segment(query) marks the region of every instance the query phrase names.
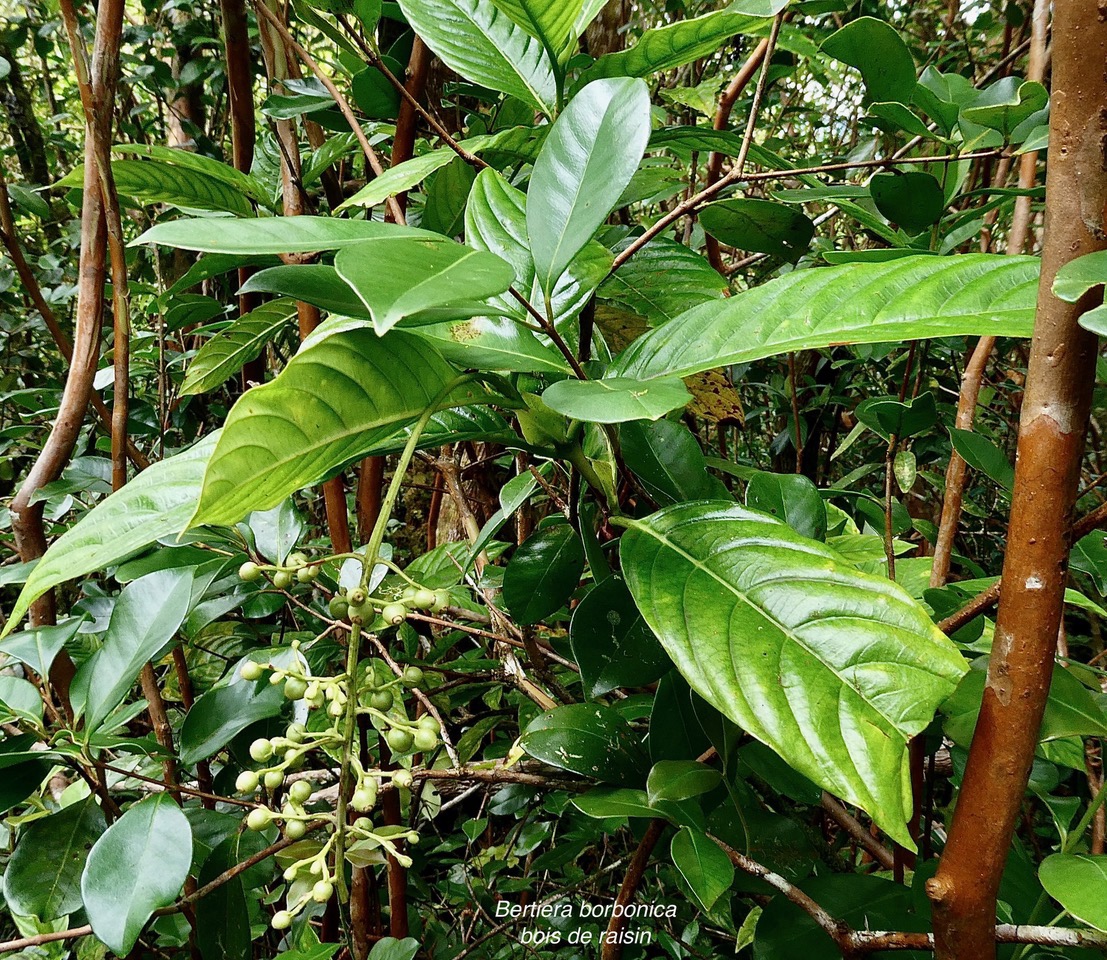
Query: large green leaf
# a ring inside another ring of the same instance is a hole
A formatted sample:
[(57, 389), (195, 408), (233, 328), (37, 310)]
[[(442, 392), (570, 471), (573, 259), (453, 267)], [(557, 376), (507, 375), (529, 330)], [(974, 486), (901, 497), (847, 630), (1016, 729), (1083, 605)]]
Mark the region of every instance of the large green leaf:
[(235, 168), (194, 151), (151, 144), (114, 144), (111, 150), (118, 154), (143, 156), (220, 181), (263, 204), (271, 203), (271, 192), (254, 177)]
[(897, 30), (886, 22), (870, 17), (860, 17), (844, 26), (828, 38), (821, 47), (824, 53), (859, 70), (864, 80), (869, 98), (874, 101), (909, 104), (916, 87), (916, 75), (914, 61), (904, 41)]
[[(232, 525), (250, 511), (270, 509), (292, 493), (364, 454), (401, 428), (417, 419), (457, 374), (424, 340), (394, 331), (385, 339), (366, 329), (343, 331), (305, 345), (272, 382), (250, 389), (233, 407), (206, 470), (200, 501), (190, 525)], [(468, 383), (455, 389), (442, 406), (460, 406), (480, 401), (485, 394)]]
[(503, 594), (505, 602), (517, 621), (523, 624), (532, 624), (549, 617), (559, 609), (577, 586), (584, 567), (585, 557), (580, 535), (567, 523), (560, 523), (539, 529), (517, 549), (506, 569), (503, 581)]
[(1074, 855), (1061, 853), (1046, 857), (1039, 869), (1039, 877), (1044, 888), (1073, 917), (1100, 931), (1107, 933), (1107, 856), (1080, 854)]
[(645, 384), (635, 379), (623, 378), (611, 378), (596, 380), (562, 380), (548, 387), (542, 395), (543, 402), (551, 409), (573, 419), (596, 423), (619, 423), (637, 420), (657, 420), (673, 410), (682, 408), (692, 399), (680, 378), (654, 379)]
[(63, 917), (76, 912), (82, 905), (80, 886), (81, 874), (89, 850), (107, 826), (104, 815), (94, 799), (90, 797), (47, 817), (34, 821), (23, 829), (3, 877), (5, 903), (16, 914), (47, 920)]
[(226, 685), (213, 688), (197, 699), (186, 716), (180, 733), (180, 760), (186, 766), (190, 766), (213, 755), (250, 724), (277, 715), (286, 703), (282, 688), (269, 683), (267, 677), (255, 682), (245, 681), (236, 672)]
[(186, 218), (163, 222), (152, 227), (137, 238), (132, 244), (157, 244), (200, 252), (243, 255), (306, 253), (334, 250), (369, 239), (388, 237), (416, 237), (441, 242), (442, 237), (429, 231), (377, 221), (336, 219), (326, 217), (298, 216), (234, 220), (225, 218)]
[(681, 243), (665, 237), (657, 237), (637, 252), (602, 284), (597, 295), (601, 299), (616, 302), (642, 316), (655, 326), (669, 321), (699, 302), (722, 298), (728, 283), (702, 256)]
[(372, 240), (340, 250), (335, 259), (335, 268), (369, 310), (377, 334), (383, 335), (404, 317), (426, 310), (462, 301), (483, 300), (506, 291), (513, 282), (514, 272), (508, 263), (491, 253), (472, 249), (450, 241), (435, 243), (404, 238)]
[(13, 634), (0, 644), (0, 653), (16, 658), (29, 667), (40, 677), (47, 677), (54, 659), (68, 641), (75, 636), (82, 622), (81, 617), (73, 617), (62, 624), (36, 627)]
[(81, 881), (81, 890), (85, 908), (94, 934), (115, 953), (123, 957), (130, 952), (154, 911), (173, 902), (187, 877), (192, 855), (192, 835), (189, 823), (168, 793), (160, 793), (135, 804), (101, 836), (89, 853)]
[(84, 714), (86, 733), (92, 734), (124, 698), (141, 670), (176, 634), (189, 610), (193, 583), (193, 567), (160, 570), (134, 580), (124, 587), (114, 605), (102, 645), (77, 671), (71, 691), (75, 713)]
[(296, 312), (295, 301), (280, 299), (266, 303), (234, 321), (204, 344), (189, 365), (181, 391), (182, 395), (193, 395), (205, 393), (215, 389), (237, 373), (244, 365), (258, 357), (267, 344), (286, 328)]
[(614, 364), (612, 375), (646, 378), (674, 375), (684, 377), (709, 369), (803, 349), (821, 349), (837, 344), (895, 342), (947, 336), (989, 335), (1029, 337), (1032, 332), (1039, 266), (1038, 258), (975, 254), (948, 257), (906, 257), (885, 263), (855, 264), (793, 272), (722, 301), (704, 303), (635, 341)]
[(447, 66), (471, 81), (518, 98), (543, 113), (551, 116), (558, 96), (552, 64), (542, 45), (489, 0), (400, 0), (400, 7), (414, 30)]
[(822, 544), (799, 535), (771, 516), (733, 504), (702, 501), (669, 507), (641, 521), (631, 521), (619, 547), (627, 583), (646, 620), (693, 689), (719, 711), (781, 755), (795, 770), (867, 811), (888, 834), (905, 846), (913, 843), (905, 827), (912, 805), (906, 750), (909, 739), (929, 724), (938, 705), (952, 692), (967, 666), (953, 644), (936, 628), (922, 607), (893, 581), (859, 572)]
[(556, 708), (540, 715), (529, 724), (521, 739), (521, 746), (529, 754), (539, 760), (583, 776), (619, 785), (636, 786), (643, 784), (647, 774), (648, 763), (641, 746), (641, 739), (617, 711), (603, 704), (573, 704)]
[(550, 296), (556, 282), (577, 254), (585, 247), (616, 204), (639, 165), (649, 138), (650, 122), (649, 92), (642, 80), (612, 79), (593, 82), (580, 91), (555, 123), (533, 168), (527, 199), (527, 230), (537, 277), (544, 293)]
[(705, 230), (723, 243), (741, 250), (766, 253), (793, 263), (798, 261), (806, 251), (814, 235), (814, 223), (801, 212), (794, 210), (783, 204), (757, 198), (732, 198), (707, 205), (700, 213), (700, 220)]
[(552, 61), (556, 63), (570, 41), (575, 24), (584, 7), (584, 0), (492, 0), (496, 5), (529, 34), (542, 43)]
[(672, 860), (693, 893), (703, 910), (709, 911), (722, 894), (730, 887), (734, 879), (735, 869), (727, 854), (701, 830), (684, 825), (673, 838), (670, 850)]
[[(157, 160), (120, 160), (112, 162), (111, 167), (117, 190), (121, 195), (134, 198), (145, 204), (165, 203), (187, 208), (231, 213), (244, 217), (252, 217), (254, 210), (249, 200), (242, 190), (202, 172)], [(83, 187), (83, 166), (77, 166), (56, 186)]]
[(112, 565), (161, 538), (181, 533), (193, 513), (207, 461), (219, 438), (216, 431), (186, 451), (151, 466), (95, 507), (53, 543), (31, 573), (15, 604), (2, 635), (6, 635), (16, 627), (34, 600), (57, 585)]
[(774, 0), (752, 15), (747, 15), (738, 4), (731, 4), (728, 8), (691, 19), (677, 21), (655, 29), (645, 31), (637, 43), (628, 49), (603, 56), (585, 72), (584, 80), (621, 76), (646, 77), (654, 73), (678, 67), (716, 52), (724, 41), (737, 34), (756, 29), (763, 23), (758, 14), (771, 16), (787, 5), (787, 0)]

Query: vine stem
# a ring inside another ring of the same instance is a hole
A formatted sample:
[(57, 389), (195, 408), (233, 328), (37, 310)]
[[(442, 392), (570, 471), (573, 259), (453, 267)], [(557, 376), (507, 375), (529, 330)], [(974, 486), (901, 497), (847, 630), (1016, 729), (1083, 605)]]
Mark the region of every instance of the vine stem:
[[(361, 625), (354, 622), (349, 636), (346, 665), (347, 693), (346, 711), (344, 717), (342, 760), (336, 816), (335, 865), (335, 882), (341, 901), (348, 895), (343, 867), (345, 850), (346, 823), (350, 778), (350, 757), (357, 728), (357, 707), (358, 703), (357, 670), (360, 654)], [(366, 589), (369, 576), (376, 564), (389, 521), (402, 487), (402, 481), (413, 458), (420, 438), (431, 419), (445, 399), (459, 386), (473, 379), (473, 374), (457, 377), (446, 385), (428, 406), (415, 424), (400, 456), (363, 555), (361, 583), (362, 589)]]

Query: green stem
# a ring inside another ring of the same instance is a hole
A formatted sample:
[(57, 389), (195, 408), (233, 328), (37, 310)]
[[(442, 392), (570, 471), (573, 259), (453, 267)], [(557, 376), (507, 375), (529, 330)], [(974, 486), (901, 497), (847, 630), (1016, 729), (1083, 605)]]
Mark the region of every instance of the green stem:
[[(350, 790), (351, 768), (350, 762), (357, 725), (358, 690), (357, 683), (360, 654), (361, 624), (354, 623), (350, 632), (346, 663), (347, 699), (343, 723), (343, 749), (336, 817), (335, 852), (335, 880), (340, 902), (348, 897), (345, 881), (344, 862), (348, 797)], [(362, 564), (361, 588), (365, 589), (370, 573), (375, 567), (390, 519), (401, 489), (404, 477), (414, 455), (420, 438), (431, 419), (448, 396), (460, 385), (472, 379), (474, 375), (465, 375), (450, 382), (434, 399), (415, 424), (400, 456), (363, 555)]]

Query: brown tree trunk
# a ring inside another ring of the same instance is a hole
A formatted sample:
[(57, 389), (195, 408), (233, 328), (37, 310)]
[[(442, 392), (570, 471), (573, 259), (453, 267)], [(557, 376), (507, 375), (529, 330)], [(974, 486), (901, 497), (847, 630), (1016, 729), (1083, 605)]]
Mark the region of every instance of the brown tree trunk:
[(1070, 523), (1079, 477), (1095, 372), (1097, 339), (1077, 325), (1078, 317), (1093, 304), (1090, 296), (1074, 306), (1054, 298), (1050, 287), (1059, 268), (1078, 256), (1106, 248), (1107, 150), (1107, 20), (1096, 0), (1059, 0), (1055, 5), (1051, 123), (1043, 258), (1035, 329), (1021, 418), (1015, 481), (992, 658), (967, 768), (939, 871), (926, 887), (933, 902), (937, 960), (988, 960), (995, 956), (996, 896), (1027, 782), (1052, 673), (1070, 549)]

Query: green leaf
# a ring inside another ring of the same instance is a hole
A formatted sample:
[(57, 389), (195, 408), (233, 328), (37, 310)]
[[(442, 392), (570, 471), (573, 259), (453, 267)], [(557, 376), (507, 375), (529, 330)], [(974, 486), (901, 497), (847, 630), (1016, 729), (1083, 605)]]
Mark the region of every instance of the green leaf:
[(428, 185), (421, 223), (422, 228), (432, 230), (453, 239), (461, 232), (462, 222), (468, 196), (476, 177), (472, 166), (460, 157), (456, 157), (432, 177)]
[(890, 221), (899, 226), (909, 235), (917, 234), (941, 219), (945, 205), (945, 197), (941, 185), (935, 177), (928, 173), (917, 171), (909, 171), (904, 173), (880, 173), (875, 175), (870, 182), (871, 195), (878, 210)]
[(647, 383), (627, 378), (610, 378), (598, 380), (583, 380), (567, 379), (553, 384), (543, 392), (542, 399), (552, 410), (574, 419), (597, 423), (619, 423), (641, 419), (657, 420), (673, 410), (682, 408), (692, 399), (680, 378), (658, 378)]
[[(238, 874), (200, 899), (196, 906), (196, 938), (203, 960), (248, 960), (251, 956), (251, 940), (250, 917), (242, 874)], [(244, 848), (251, 842), (247, 838), (260, 836), (254, 832), (235, 832), (216, 847), (207, 858), (198, 878), (201, 888), (257, 851)]]
[(825, 540), (827, 532), (827, 516), (825, 504), (813, 482), (805, 476), (794, 474), (780, 474), (758, 471), (751, 476), (746, 489), (746, 506), (769, 514), (784, 522), (802, 536), (819, 541)]
[(1034, 114), (1044, 109), (1048, 103), (1048, 92), (1042, 84), (1034, 81), (1024, 81), (1011, 76), (1000, 79), (981, 92), (976, 98), (961, 108), (960, 117), (970, 123), (1000, 131), (1005, 141), (1009, 140), (1016, 127)]
[(305, 253), (335, 250), (370, 239), (402, 237), (429, 239), (439, 243), (443, 238), (431, 232), (377, 221), (338, 219), (324, 217), (299, 216), (295, 217), (273, 217), (237, 220), (222, 218), (179, 219), (156, 224), (133, 241), (130, 245), (155, 244), (208, 253), (247, 255)]
[(485, 0), (400, 0), (400, 7), (414, 30), (447, 66), (469, 80), (517, 98), (548, 116), (552, 116), (557, 100), (557, 88), (551, 61), (540, 42), (532, 37), (494, 4)]
[(134, 580), (124, 587), (114, 605), (102, 645), (77, 671), (71, 692), (75, 713), (84, 716), (87, 735), (93, 733), (123, 700), (144, 665), (174, 638), (189, 610), (193, 583), (193, 567), (160, 570)]
[(21, 632), (13, 634), (0, 644), (0, 652), (19, 660), (41, 677), (48, 677), (52, 663), (65, 644), (77, 634), (82, 622), (81, 618), (73, 617), (64, 623), (56, 626), (45, 626), (33, 627)]
[(593, 699), (620, 687), (637, 687), (657, 680), (671, 669), (671, 661), (643, 619), (622, 579), (612, 575), (598, 583), (574, 609), (569, 635), (574, 659), (580, 667), (582, 683), (587, 696)]
[(600, 299), (615, 302), (644, 317), (654, 326), (667, 322), (696, 303), (721, 298), (727, 289), (726, 280), (699, 254), (680, 243), (665, 237), (658, 237), (651, 241), (628, 260), (600, 286), (597, 295)]
[[(269, 509), (300, 488), (317, 481), (340, 466), (363, 455), (405, 425), (415, 421), (457, 374), (423, 340), (393, 331), (384, 339), (365, 329), (341, 332), (304, 346), (273, 381), (250, 389), (234, 405), (208, 464), (198, 507), (189, 525), (232, 525), (250, 511)], [(449, 395), (443, 406), (459, 406), (481, 401), (484, 395), (473, 385), (462, 385)]]
[(739, 250), (764, 253), (779, 257), (790, 263), (796, 263), (807, 250), (814, 235), (814, 223), (801, 212), (779, 203), (764, 199), (734, 198), (709, 204), (700, 211), (700, 221), (707, 232), (722, 242)]
[(25, 722), (39, 727), (42, 723), (44, 706), (42, 698), (33, 684), (25, 678), (0, 674), (0, 723)]
[(970, 80), (956, 73), (943, 74), (931, 66), (927, 66), (922, 72), (912, 96), (912, 102), (918, 105), (932, 118), (947, 137), (956, 129), (961, 106), (973, 100), (977, 95), (977, 91)]
[(98, 504), (52, 544), (32, 572), (14, 606), (2, 636), (14, 630), (35, 599), (55, 586), (117, 563), (161, 538), (178, 534), (184, 529), (194, 509), (205, 467), (219, 436), (218, 430), (189, 449), (149, 467), (122, 488)]
[[(144, 204), (165, 203), (187, 208), (231, 213), (243, 217), (253, 217), (253, 207), (241, 189), (199, 171), (156, 160), (119, 160), (112, 162), (111, 167), (118, 193), (126, 197), (132, 197)], [(79, 165), (55, 185), (61, 187), (83, 187), (83, 166)]]
[(391, 937), (384, 937), (376, 943), (370, 952), (368, 960), (413, 960), (419, 948), (419, 941), (409, 937), (402, 940)]
[(898, 31), (886, 22), (869, 17), (861, 17), (847, 24), (829, 37), (822, 45), (822, 52), (859, 70), (864, 80), (869, 99), (873, 101), (909, 104), (916, 87), (916, 69), (912, 56)]
[(590, 790), (573, 798), (573, 804), (587, 816), (598, 819), (618, 817), (636, 817), (652, 819), (662, 815), (650, 805), (645, 791), (626, 788), (595, 787)]
[(114, 952), (122, 956), (130, 952), (154, 911), (173, 903), (186, 879), (191, 861), (192, 835), (188, 821), (168, 793), (161, 793), (147, 798), (131, 807), (100, 837), (89, 854), (81, 880), (83, 903), (95, 935)]
[(521, 747), (535, 759), (579, 775), (605, 782), (628, 786), (641, 785), (645, 779), (647, 762), (638, 737), (623, 717), (613, 709), (601, 704), (574, 704), (555, 708), (540, 715), (529, 724), (521, 739)]
[(906, 750), (909, 739), (929, 725), (937, 705), (949, 696), (967, 667), (954, 645), (934, 625), (925, 611), (899, 586), (883, 578), (858, 572), (824, 545), (801, 536), (768, 515), (732, 504), (701, 502), (669, 507), (641, 521), (631, 521), (619, 549), (629, 588), (645, 618), (693, 689), (724, 715), (777, 752), (798, 772), (868, 812), (889, 835), (905, 846), (913, 843), (905, 827), (912, 805)]
[(1010, 492), (1014, 485), (1014, 469), (1004, 452), (992, 441), (978, 433), (950, 427), (950, 433), (952, 442), (955, 449), (969, 466), (982, 472), (1006, 491)]
[(143, 156), (220, 181), (260, 203), (269, 205), (272, 201), (271, 192), (254, 177), (231, 166), (193, 151), (150, 144), (129, 144), (122, 143), (113, 145), (112, 151), (117, 154)]
[(541, 42), (552, 62), (557, 63), (566, 47), (576, 37), (572, 36), (577, 19), (583, 12), (584, 0), (492, 0), (495, 4), (530, 35)]
[(90, 849), (107, 826), (105, 817), (94, 798), (90, 797), (47, 817), (33, 821), (22, 830), (3, 879), (5, 904), (16, 914), (47, 920), (64, 917), (78, 911), (82, 905), (80, 884), (82, 871)]
[(269, 342), (285, 329), (296, 314), (296, 302), (281, 299), (266, 303), (232, 322), (228, 327), (205, 342), (189, 365), (181, 391), (181, 395), (198, 395), (214, 390), (240, 371), (244, 365), (257, 358)]
[(585, 247), (616, 204), (639, 166), (649, 138), (650, 124), (649, 92), (642, 81), (623, 79), (597, 81), (584, 87), (552, 126), (532, 171), (527, 202), (527, 230), (538, 281), (544, 293), (550, 296), (556, 282), (577, 254)]
[(874, 120), (874, 125), (889, 132), (903, 131), (912, 136), (919, 136), (928, 139), (943, 139), (928, 128), (926, 123), (905, 105), (897, 102), (871, 103), (867, 109), (868, 113)]
[(1102, 932), (1107, 932), (1107, 897), (1103, 896), (1107, 888), (1107, 856), (1082, 854), (1075, 855), (1059, 853), (1046, 857), (1039, 869), (1039, 878), (1046, 892), (1058, 902), (1073, 917)]
[(197, 699), (186, 716), (180, 733), (180, 760), (183, 765), (190, 766), (213, 755), (250, 724), (277, 715), (286, 703), (281, 687), (270, 684), (267, 677), (255, 682), (243, 681), (235, 671), (227, 685), (215, 687)]
[(697, 761), (685, 760), (661, 760), (654, 764), (647, 779), (647, 792), (651, 804), (666, 800), (677, 801), (699, 796), (712, 790), (722, 784), (723, 778), (719, 771)]
[(447, 306), (460, 300), (469, 301), (482, 300), (506, 291), (511, 285), (514, 275), (510, 265), (495, 255), (471, 249), (451, 241), (428, 242), (403, 238), (375, 240), (344, 248), (335, 256), (335, 268), (369, 310), (377, 334), (382, 336), (404, 317), (432, 308)]
[(628, 49), (602, 56), (582, 76), (585, 82), (605, 77), (644, 77), (680, 66), (715, 53), (726, 40), (737, 34), (755, 30), (762, 25), (761, 17), (774, 15), (787, 5), (787, 0), (776, 0), (758, 5), (757, 14), (750, 15), (736, 3), (723, 10), (676, 22), (654, 29), (644, 31), (637, 43)]
[(620, 442), (624, 460), (652, 498), (661, 506), (696, 499), (725, 499), (730, 495), (722, 482), (707, 472), (706, 462), (697, 440), (683, 423), (663, 419), (656, 421), (631, 421), (620, 427)]
[(883, 439), (888, 440), (893, 436), (903, 439), (918, 435), (929, 430), (937, 423), (938, 415), (933, 394), (928, 391), (906, 402), (902, 402), (892, 397), (870, 397), (859, 404), (854, 414), (861, 423), (878, 433)]
[(540, 529), (529, 537), (514, 553), (505, 571), (503, 581), (503, 598), (516, 621), (525, 625), (539, 622), (555, 613), (565, 602), (578, 585), (584, 566), (584, 552), (580, 537), (567, 523), (558, 523)]
[[(1099, 251), (1084, 255), (1068, 262), (1062, 266), (1055, 277), (1052, 289), (1055, 296), (1067, 302), (1076, 303), (1090, 291), (1107, 283), (1107, 251)], [(1100, 305), (1083, 313), (1078, 322), (1080, 326), (1101, 337), (1107, 337), (1107, 305)]]
[(716, 902), (733, 884), (735, 869), (727, 854), (702, 831), (688, 826), (683, 826), (673, 838), (670, 850), (672, 860), (703, 910), (710, 911)]
[(972, 335), (1031, 336), (1038, 279), (1038, 259), (1031, 257), (968, 254), (951, 257), (907, 257), (878, 264), (852, 264), (793, 272), (722, 301), (702, 304), (635, 341), (611, 368), (612, 375), (645, 379), (661, 376), (688, 376), (701, 371), (803, 349), (822, 349), (836, 344), (898, 342), (935, 337)]

